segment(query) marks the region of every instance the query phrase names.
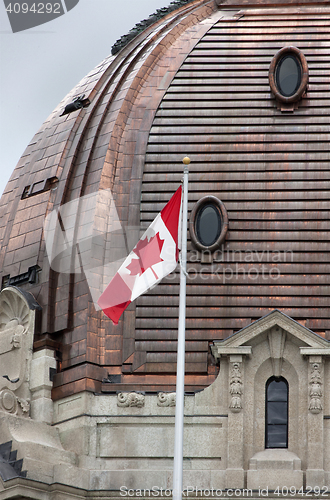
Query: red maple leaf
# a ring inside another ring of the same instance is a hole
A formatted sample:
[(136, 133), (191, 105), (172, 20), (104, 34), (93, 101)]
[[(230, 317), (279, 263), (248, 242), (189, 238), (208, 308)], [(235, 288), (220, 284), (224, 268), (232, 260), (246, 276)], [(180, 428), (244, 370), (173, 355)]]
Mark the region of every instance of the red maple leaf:
[(152, 266), (164, 260), (160, 256), (161, 251), (164, 244), (164, 240), (161, 240), (158, 232), (156, 235), (151, 237), (149, 242), (147, 236), (144, 240), (140, 240), (136, 246), (133, 251), (138, 257), (138, 259), (132, 259), (131, 263), (126, 267), (131, 273), (131, 275), (142, 275), (147, 269), (151, 268), (157, 280), (158, 278), (155, 272), (152, 268)]

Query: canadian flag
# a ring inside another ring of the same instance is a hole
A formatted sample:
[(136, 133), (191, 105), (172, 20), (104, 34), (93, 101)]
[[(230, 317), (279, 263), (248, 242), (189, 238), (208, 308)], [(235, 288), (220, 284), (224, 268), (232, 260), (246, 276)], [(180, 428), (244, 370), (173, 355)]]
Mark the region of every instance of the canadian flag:
[(178, 259), (178, 231), (181, 208), (182, 190), (181, 185), (170, 200), (153, 221), (132, 251), (128, 256), (98, 300), (98, 304), (106, 315), (117, 325), (121, 315), (131, 302), (154, 286), (175, 269)]

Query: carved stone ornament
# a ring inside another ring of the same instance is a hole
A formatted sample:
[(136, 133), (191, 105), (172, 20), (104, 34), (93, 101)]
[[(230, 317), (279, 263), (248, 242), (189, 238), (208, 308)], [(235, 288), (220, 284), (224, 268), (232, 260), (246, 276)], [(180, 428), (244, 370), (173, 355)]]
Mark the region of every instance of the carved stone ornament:
[(176, 394), (175, 392), (169, 393), (159, 392), (157, 398), (157, 406), (164, 407), (174, 407), (176, 404)]
[(28, 414), (30, 410), (30, 400), (25, 400), (16, 396), (13, 391), (8, 389), (4, 389), (0, 391), (0, 410), (13, 414), (19, 413), (19, 407), (24, 414)]
[(286, 333), (283, 329), (276, 325), (276, 326), (269, 330), (268, 335), (268, 341), (273, 372), (274, 377), (280, 377), (282, 373), (282, 369), (284, 352), (286, 341)]
[(17, 399), (15, 395), (11, 390), (7, 389), (3, 389), (0, 393), (0, 408), (1, 410), (9, 413), (14, 414), (17, 412)]
[(17, 398), (19, 404), (24, 414), (25, 413), (29, 413), (30, 409), (30, 400), (25, 400), (21, 398)]
[(0, 411), (3, 411), (24, 416), (29, 416), (31, 394), (29, 386), (35, 319), (35, 309), (40, 308), (31, 294), (23, 291), (16, 287), (5, 287), (0, 294)]
[(323, 408), (321, 399), (322, 397), (322, 389), (321, 372), (319, 363), (313, 363), (311, 367), (310, 384), (309, 397), (310, 395), (309, 409), (311, 413), (317, 414), (321, 412)]
[(231, 395), (231, 401), (229, 407), (232, 412), (237, 413), (241, 411), (242, 407), (242, 402), (241, 398), (243, 391), (243, 387), (241, 371), (241, 367), (239, 362), (231, 362), (231, 368), (230, 387), (229, 391)]
[(145, 396), (142, 394), (134, 392), (126, 393), (122, 393), (122, 392), (117, 394), (117, 406), (122, 407), (138, 407), (140, 408), (144, 406), (145, 402)]

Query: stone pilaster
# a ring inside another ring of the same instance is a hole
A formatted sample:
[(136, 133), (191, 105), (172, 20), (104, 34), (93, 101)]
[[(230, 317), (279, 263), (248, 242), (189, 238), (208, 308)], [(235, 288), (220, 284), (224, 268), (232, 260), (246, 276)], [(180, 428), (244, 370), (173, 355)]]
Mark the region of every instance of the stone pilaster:
[(53, 385), (51, 378), (51, 368), (55, 370), (56, 368), (56, 361), (54, 355), (54, 351), (48, 349), (44, 349), (33, 353), (33, 356), (31, 365), (30, 388), (32, 396), (31, 407), (31, 417), (35, 420), (51, 424), (53, 421), (53, 402), (51, 398), (51, 392)]
[(226, 488), (244, 488), (244, 474), (243, 451), (244, 429), (244, 356), (237, 354), (233, 354), (229, 356), (229, 391), (228, 426), (228, 451), (227, 460), (226, 483)]
[(308, 408), (305, 410), (308, 412), (307, 421), (308, 436), (307, 445), (308, 452), (307, 457), (306, 485), (311, 487), (324, 486), (325, 477), (324, 476), (324, 455), (323, 451), (324, 447), (324, 436), (323, 413), (324, 369), (322, 356), (316, 355), (309, 355), (308, 380)]
[(229, 363), (228, 384), (228, 425), (227, 448), (227, 467), (225, 475), (225, 488), (243, 489), (245, 483), (243, 443), (244, 443), (244, 363), (246, 356), (251, 356), (252, 352), (252, 347), (239, 345), (231, 346), (227, 346), (220, 342), (215, 342), (213, 347), (212, 352), (216, 359), (223, 357), (227, 358)]

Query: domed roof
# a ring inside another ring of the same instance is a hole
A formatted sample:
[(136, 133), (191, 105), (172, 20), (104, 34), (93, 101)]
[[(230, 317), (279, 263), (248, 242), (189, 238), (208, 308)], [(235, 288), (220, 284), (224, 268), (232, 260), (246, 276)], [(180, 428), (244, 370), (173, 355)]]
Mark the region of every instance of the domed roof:
[[(35, 349), (47, 346), (58, 350), (59, 372), (55, 377), (55, 399), (82, 390), (172, 390), (175, 380), (179, 276), (174, 274), (129, 306), (118, 325), (114, 325), (95, 305), (122, 258), (131, 250), (142, 228), (146, 228), (181, 183), (183, 156), (191, 157), (189, 188), (189, 214), (193, 214), (189, 237), (186, 339), (186, 390), (195, 391), (212, 383), (218, 371), (209, 348), (214, 340), (225, 338), (276, 308), (320, 335), (330, 339), (329, 288), (329, 108), (329, 5), (325, 2), (295, 2), (272, 8), (272, 2), (193, 0), (169, 12), (130, 41), (114, 56), (109, 56), (72, 90), (49, 117), (23, 154), (1, 199), (2, 285), (13, 284), (32, 293), (42, 308), (40, 325), (35, 337)], [(274, 57), (283, 47), (296, 47), (306, 60), (309, 85), (293, 104), (276, 99), (269, 84), (269, 68)], [(200, 200), (213, 196), (228, 216), (228, 231), (216, 251), (196, 245), (196, 219)]]

